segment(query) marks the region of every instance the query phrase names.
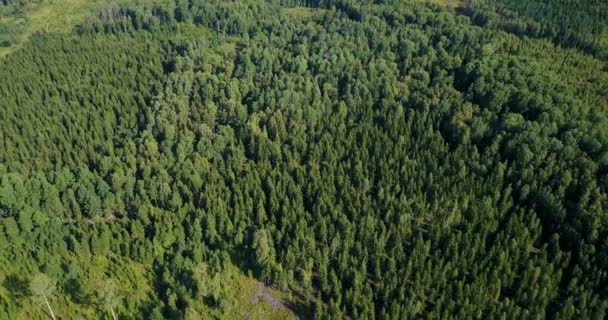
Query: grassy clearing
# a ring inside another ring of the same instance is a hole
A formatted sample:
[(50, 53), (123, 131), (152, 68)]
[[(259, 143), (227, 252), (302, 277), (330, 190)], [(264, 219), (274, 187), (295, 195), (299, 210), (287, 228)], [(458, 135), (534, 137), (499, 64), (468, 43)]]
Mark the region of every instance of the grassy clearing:
[(0, 57), (12, 52), (20, 47), (27, 41), (30, 36), (36, 32), (68, 32), (76, 24), (83, 21), (88, 17), (95, 14), (98, 9), (107, 4), (118, 1), (104, 0), (54, 0), (31, 5), (29, 8), (23, 8), (19, 11), (7, 13), (11, 15), (2, 18), (0, 21), (0, 41), (9, 40), (12, 45), (7, 47), (0, 47)]
[[(109, 315), (96, 291), (108, 279), (112, 279), (115, 286), (115, 295), (118, 300), (115, 310), (120, 317), (133, 317), (124, 313), (124, 306), (142, 306), (153, 290), (149, 277), (151, 271), (145, 265), (122, 257), (89, 256), (69, 263), (76, 267), (79, 286), (70, 286), (67, 278), (59, 282), (49, 298), (52, 308), (59, 319), (94, 319)], [(230, 320), (244, 319), (295, 320), (295, 313), (287, 307), (301, 302), (292, 296), (291, 292), (282, 292), (266, 286), (255, 278), (247, 275), (235, 266), (229, 266), (219, 274), (206, 274), (207, 284), (217, 279), (221, 289), (221, 303), (210, 308), (201, 301), (193, 300), (189, 303), (196, 307), (186, 313), (185, 319), (201, 319), (214, 318)], [(17, 300), (21, 308), (15, 318), (16, 320), (49, 319), (45, 306), (28, 291), (31, 275), (12, 274), (8, 275), (0, 271), (0, 309), (10, 300)], [(116, 268), (125, 272), (110, 273), (109, 269)], [(306, 315), (303, 310), (299, 315)]]
[[(100, 10), (109, 5), (114, 4), (122, 4), (128, 2), (133, 3), (133, 0), (47, 0), (37, 4), (32, 4), (28, 7), (8, 6), (4, 8), (0, 7), (0, 57), (14, 51), (22, 46), (29, 38), (33, 34), (37, 32), (70, 32), (75, 25), (84, 21), (88, 18), (96, 15)], [(134, 2), (138, 4), (162, 2), (166, 0), (141, 0)], [(2, 46), (2, 42), (7, 40), (11, 42), (11, 46)]]
[[(238, 277), (236, 286), (237, 292), (236, 300), (232, 308), (228, 309), (226, 313), (220, 318), (229, 320), (234, 319), (263, 319), (286, 320), (294, 319), (293, 313), (288, 310), (276, 309), (263, 297), (259, 297), (261, 283), (253, 278), (242, 274)], [(268, 288), (267, 294), (272, 295), (278, 299), (281, 299), (282, 293), (276, 290)]]
[(30, 31), (61, 32), (68, 32), (74, 24), (83, 20), (92, 13), (99, 5), (104, 3), (104, 1), (70, 0), (63, 0), (50, 3), (45, 3), (39, 6), (27, 14), (27, 19), (30, 26)]
[(310, 19), (321, 12), (323, 11), (320, 9), (316, 9), (304, 7), (293, 7), (291, 8), (282, 8), (281, 11), (282, 14), (290, 16), (295, 18), (306, 19)]
[[(79, 277), (79, 286), (68, 286), (69, 281), (64, 281), (56, 284), (56, 288), (48, 298), (55, 313), (59, 319), (95, 319), (106, 312), (100, 308), (102, 303), (96, 295), (95, 291), (105, 279), (111, 278), (116, 286), (115, 293), (120, 302), (116, 310), (120, 313), (121, 305), (127, 303), (138, 305), (142, 304), (148, 297), (152, 289), (146, 276), (147, 270), (144, 265), (121, 257), (109, 258), (101, 256), (92, 256), (87, 259), (72, 261), (79, 271), (76, 275)], [(6, 300), (17, 300), (21, 307), (15, 319), (20, 320), (43, 319), (49, 319), (46, 307), (29, 292), (29, 282), (31, 275), (14, 274), (8, 275), (0, 271), (0, 309)], [(107, 274), (111, 266), (118, 266), (126, 272), (118, 274)], [(127, 297), (126, 292), (130, 293)]]
[(455, 8), (453, 9), (463, 8), (464, 6), (464, 0), (424, 0), (425, 2), (432, 3), (448, 7)]
[(246, 275), (237, 266), (229, 265), (219, 272), (211, 272), (204, 263), (195, 268), (194, 273), (195, 280), (199, 288), (203, 288), (199, 295), (188, 303), (193, 307), (186, 311), (185, 319), (207, 319), (211, 318), (228, 320), (237, 319), (259, 319), (290, 320), (295, 318), (295, 314), (289, 307), (289, 301), (282, 297), (282, 293), (267, 286), (250, 275)]

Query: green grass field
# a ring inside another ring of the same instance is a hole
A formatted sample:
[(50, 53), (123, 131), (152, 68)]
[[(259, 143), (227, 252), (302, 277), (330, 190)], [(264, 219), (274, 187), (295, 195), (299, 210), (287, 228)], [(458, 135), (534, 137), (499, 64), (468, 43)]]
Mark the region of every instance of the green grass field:
[(307, 19), (314, 17), (316, 13), (317, 14), (323, 10), (304, 7), (293, 7), (291, 8), (283, 8), (282, 10), (282, 14), (298, 18)]
[[(129, 2), (133, 3), (133, 0), (45, 0), (38, 4), (32, 4), (28, 6), (12, 6), (0, 7), (0, 57), (14, 51), (26, 43), (31, 35), (37, 32), (69, 32), (77, 24), (97, 14), (100, 10), (109, 5)], [(167, 0), (138, 0), (134, 2), (138, 5), (148, 3), (160, 3)], [(10, 41), (10, 46), (5, 43), (3, 47), (4, 41)]]
[(449, 7), (457, 9), (460, 8), (464, 7), (464, 0), (425, 0), (425, 2), (432, 3)]
[(33, 4), (28, 7), (22, 7), (16, 12), (11, 8), (5, 8), (2, 12), (3, 16), (0, 20), (0, 42), (7, 40), (11, 42), (11, 45), (6, 47), (0, 47), (0, 56), (3, 56), (15, 50), (24, 44), (33, 33), (38, 32), (68, 32), (75, 24), (83, 21), (88, 17), (94, 14), (102, 6), (112, 2), (111, 0), (58, 0), (52, 1), (48, 0), (39, 4)]

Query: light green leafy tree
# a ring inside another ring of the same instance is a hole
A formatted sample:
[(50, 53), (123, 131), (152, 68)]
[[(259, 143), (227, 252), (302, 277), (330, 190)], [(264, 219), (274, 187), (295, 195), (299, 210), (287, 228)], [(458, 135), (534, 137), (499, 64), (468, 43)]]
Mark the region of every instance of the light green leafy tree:
[(46, 275), (42, 273), (37, 273), (32, 279), (30, 283), (30, 289), (32, 293), (37, 297), (35, 298), (42, 300), (46, 305), (49, 310), (51, 318), (54, 320), (56, 320), (54, 313), (49, 302), (48, 297), (51, 295), (55, 288), (55, 282), (50, 278)]

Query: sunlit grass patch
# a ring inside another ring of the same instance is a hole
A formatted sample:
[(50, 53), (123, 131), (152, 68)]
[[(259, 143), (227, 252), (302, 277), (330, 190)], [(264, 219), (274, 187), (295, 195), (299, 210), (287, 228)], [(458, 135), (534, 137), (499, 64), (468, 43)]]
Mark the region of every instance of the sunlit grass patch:
[(8, 14), (0, 19), (0, 56), (3, 56), (21, 47), (29, 38), (33, 34), (37, 32), (69, 32), (73, 26), (85, 20), (86, 18), (96, 14), (97, 10), (103, 6), (118, 1), (104, 0), (50, 0), (37, 4), (33, 4), (28, 7), (24, 7), (10, 12), (5, 9)]
[(313, 17), (317, 14), (322, 11), (321, 9), (317, 9), (304, 7), (294, 7), (290, 8), (285, 8), (281, 9), (282, 14), (287, 15), (298, 18), (307, 19), (309, 19)]
[(463, 8), (464, 6), (464, 1), (462, 0), (423, 0), (427, 2), (445, 6), (453, 8)]

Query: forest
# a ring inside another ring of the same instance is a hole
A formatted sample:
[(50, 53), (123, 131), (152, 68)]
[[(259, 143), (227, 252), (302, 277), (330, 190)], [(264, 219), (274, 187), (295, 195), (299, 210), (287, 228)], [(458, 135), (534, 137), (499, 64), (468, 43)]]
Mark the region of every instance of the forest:
[[(603, 319), (608, 317), (608, 26), (606, 2), (597, 0), (467, 0), (463, 2), (412, 0), (99, 0), (89, 3), (78, 0), (0, 0), (0, 45), (8, 49), (0, 58), (0, 319)], [(73, 9), (74, 18), (51, 22), (67, 7)]]
[(465, 0), (466, 10), (473, 18), (474, 22), (489, 28), (501, 29), (516, 34), (536, 38), (547, 38), (560, 45), (577, 49), (595, 55), (604, 59), (608, 59), (608, 2), (600, 0)]

